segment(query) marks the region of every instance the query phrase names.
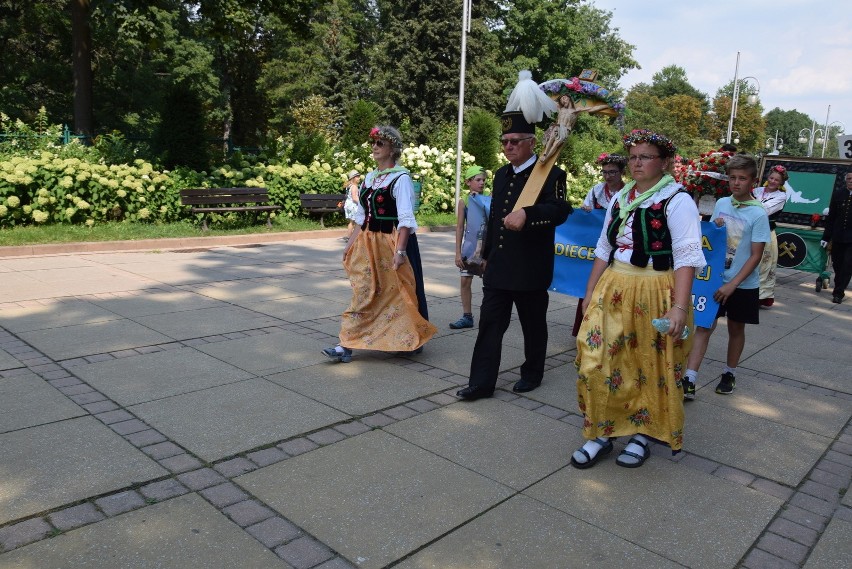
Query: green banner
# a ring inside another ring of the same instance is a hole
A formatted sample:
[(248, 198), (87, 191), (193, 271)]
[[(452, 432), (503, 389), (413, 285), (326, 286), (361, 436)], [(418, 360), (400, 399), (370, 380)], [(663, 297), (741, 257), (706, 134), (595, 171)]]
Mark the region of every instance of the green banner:
[(820, 246), (822, 230), (813, 230), (784, 227), (779, 225), (776, 229), (779, 253), (778, 266), (788, 268), (793, 268), (809, 272), (818, 273), (826, 272), (827, 251)]

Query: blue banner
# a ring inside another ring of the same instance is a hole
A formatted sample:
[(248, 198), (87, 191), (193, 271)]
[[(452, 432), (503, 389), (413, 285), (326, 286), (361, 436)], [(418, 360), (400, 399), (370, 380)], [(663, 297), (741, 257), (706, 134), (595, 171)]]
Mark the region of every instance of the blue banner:
[[(585, 295), (586, 286), (595, 257), (594, 252), (604, 221), (605, 209), (595, 209), (590, 212), (575, 210), (565, 223), (557, 227), (554, 248), (554, 277), (549, 290), (556, 292), (581, 298)], [(726, 229), (709, 222), (701, 222), (702, 245), (707, 265), (701, 272), (696, 274), (692, 292), (695, 325), (711, 328), (719, 305), (713, 298), (713, 294), (722, 284), (722, 274), (724, 269), (726, 240)]]

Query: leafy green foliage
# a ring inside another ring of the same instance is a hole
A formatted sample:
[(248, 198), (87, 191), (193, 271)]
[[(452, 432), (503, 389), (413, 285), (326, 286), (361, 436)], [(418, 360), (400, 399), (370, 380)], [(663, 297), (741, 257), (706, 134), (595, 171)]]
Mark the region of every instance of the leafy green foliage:
[(210, 161), (207, 148), (207, 136), (204, 129), (205, 123), (200, 99), (188, 83), (181, 82), (172, 86), (164, 99), (164, 104), (161, 114), (160, 125), (155, 138), (154, 147), (166, 168), (172, 169), (181, 165), (198, 170), (206, 170)]
[(500, 151), (498, 142), (501, 132), (499, 120), (493, 114), (480, 109), (474, 109), (466, 116), (466, 126), (463, 139), (463, 147), (464, 151), (474, 156), (477, 164), (489, 171), (495, 171), (499, 165), (497, 157)]

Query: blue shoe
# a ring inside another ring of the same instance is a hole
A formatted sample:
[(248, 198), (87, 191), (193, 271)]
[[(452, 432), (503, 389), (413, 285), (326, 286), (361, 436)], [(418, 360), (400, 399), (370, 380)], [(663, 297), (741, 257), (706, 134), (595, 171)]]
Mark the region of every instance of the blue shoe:
[(342, 347), (338, 345), (338, 346), (326, 348), (322, 350), (323, 355), (336, 362), (343, 363), (350, 363), (352, 359), (353, 350)]
[(460, 319), (455, 322), (450, 324), (449, 327), (452, 329), (459, 329), (470, 328), (474, 327), (474, 319), (470, 316), (463, 315)]

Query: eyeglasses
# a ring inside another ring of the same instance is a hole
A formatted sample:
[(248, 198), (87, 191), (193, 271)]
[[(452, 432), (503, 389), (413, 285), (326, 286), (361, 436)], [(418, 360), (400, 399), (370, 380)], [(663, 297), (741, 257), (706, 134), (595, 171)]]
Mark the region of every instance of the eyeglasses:
[(602, 170), (602, 175), (607, 176), (619, 175), (621, 172), (617, 170)]
[(381, 148), (385, 145), (385, 141), (384, 141), (380, 139), (378, 140), (371, 140), (370, 142), (371, 146), (376, 146), (380, 148)]
[(659, 155), (652, 156), (650, 155), (632, 155), (628, 158), (628, 162), (632, 165), (632, 164), (641, 163), (647, 162), (660, 157)]
[(517, 146), (520, 142), (534, 138), (533, 136), (529, 136), (524, 138), (514, 139), (500, 139), (500, 144), (503, 146)]

